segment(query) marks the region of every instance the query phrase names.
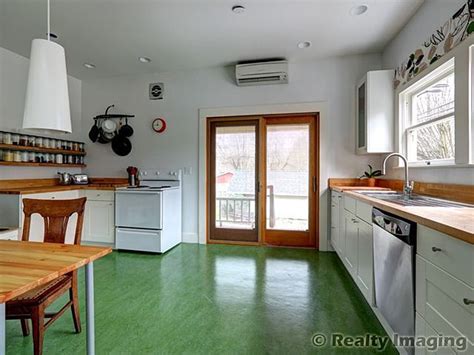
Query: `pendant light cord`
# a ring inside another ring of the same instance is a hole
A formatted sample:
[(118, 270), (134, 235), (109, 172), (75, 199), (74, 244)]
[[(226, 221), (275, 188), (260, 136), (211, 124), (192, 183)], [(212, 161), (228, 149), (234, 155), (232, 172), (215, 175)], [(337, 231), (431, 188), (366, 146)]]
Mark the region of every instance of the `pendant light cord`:
[(47, 0), (47, 38), (49, 42), (50, 40), (50, 0)]

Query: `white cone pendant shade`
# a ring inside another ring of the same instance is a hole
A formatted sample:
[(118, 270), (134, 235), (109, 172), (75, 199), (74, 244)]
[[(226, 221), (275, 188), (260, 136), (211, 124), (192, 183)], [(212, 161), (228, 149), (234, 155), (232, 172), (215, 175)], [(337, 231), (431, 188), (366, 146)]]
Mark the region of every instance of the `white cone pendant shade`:
[(43, 39), (34, 39), (32, 42), (28, 80), (25, 103), (24, 117), (23, 122), (23, 128), (28, 129), (38, 129), (59, 131), (72, 133), (70, 111), (65, 54), (64, 48), (57, 43)]

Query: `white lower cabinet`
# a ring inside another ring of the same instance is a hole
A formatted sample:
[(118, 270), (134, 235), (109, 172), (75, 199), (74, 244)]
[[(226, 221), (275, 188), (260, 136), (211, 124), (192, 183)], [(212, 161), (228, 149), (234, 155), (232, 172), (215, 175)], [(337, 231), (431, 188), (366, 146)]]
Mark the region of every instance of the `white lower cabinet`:
[(355, 215), (346, 210), (344, 213), (344, 218), (345, 242), (345, 253), (343, 261), (352, 277), (356, 279), (358, 256), (357, 258), (358, 244), (358, 230), (357, 221)]
[(86, 190), (85, 195), (88, 199), (86, 205), (84, 222), (83, 241), (88, 242), (106, 244), (114, 244), (115, 239), (114, 200), (114, 195), (113, 191), (100, 191), (94, 190), (90, 191)]
[(361, 291), (370, 305), (374, 304), (373, 283), (374, 285), (373, 260), (373, 246), (372, 225), (360, 220), (358, 224), (358, 244), (357, 251), (358, 255), (357, 272), (357, 283)]
[(342, 258), (345, 250), (344, 219), (340, 217), (344, 215), (343, 197), (341, 193), (333, 191), (331, 195), (331, 244), (335, 251), (336, 251), (340, 258)]
[[(373, 306), (373, 259), (372, 224), (367, 222), (369, 213), (371, 215), (371, 206), (344, 195), (343, 202), (343, 208), (340, 214), (342, 217), (342, 226), (338, 241), (344, 242), (344, 248), (339, 255), (345, 266), (369, 304)], [(364, 211), (363, 219), (356, 215), (356, 211)]]
[[(433, 342), (445, 336), (465, 339), (468, 348), (462, 350), (463, 340), (457, 340), (454, 346), (437, 348), (427, 343), (426, 347), (416, 347), (416, 355), (435, 354), (441, 355), (464, 354), (474, 354), (474, 245), (459, 240), (421, 225), (417, 225), (416, 283), (415, 301), (416, 307), (415, 341), (425, 340)], [(338, 194), (342, 198), (331, 199), (331, 209), (332, 217), (331, 221), (332, 233), (339, 225), (339, 233), (335, 234), (333, 245), (347, 270), (391, 337), (392, 332), (375, 306), (374, 296), (373, 241), (371, 218), (371, 206), (351, 197), (346, 194)], [(400, 353), (405, 353), (405, 349), (399, 348)]]
[[(417, 312), (416, 314), (415, 323), (415, 327), (417, 331), (417, 335), (420, 342), (422, 339), (437, 338), (440, 334), (435, 331)], [(415, 348), (415, 355), (456, 355), (455, 351), (449, 348), (442, 348), (436, 349), (435, 347), (427, 346), (419, 346)]]
[[(424, 327), (429, 326), (437, 335), (460, 337), (466, 337), (468, 348), (464, 353), (474, 354), (474, 287), (472, 280), (474, 253), (474, 245), (466, 243), (425, 227), (419, 225), (418, 232), (418, 253), (416, 257), (416, 307), (417, 317), (422, 319), (426, 326), (419, 320), (415, 335), (420, 336), (424, 335)], [(456, 258), (453, 254), (453, 250), (463, 250)], [(454, 353), (462, 353), (459, 349), (453, 348)], [(446, 262), (447, 257), (452, 259), (451, 263)], [(452, 349), (443, 349), (446, 353)], [(428, 248), (429, 244), (434, 246)]]

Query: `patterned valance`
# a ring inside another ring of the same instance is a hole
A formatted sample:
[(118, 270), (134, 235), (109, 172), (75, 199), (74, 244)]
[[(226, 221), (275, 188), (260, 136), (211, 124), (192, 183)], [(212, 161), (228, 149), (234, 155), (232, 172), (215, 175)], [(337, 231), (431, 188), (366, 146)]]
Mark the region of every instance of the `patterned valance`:
[(417, 49), (395, 70), (394, 86), (395, 88), (408, 82), (439, 59), (453, 48), (463, 41), (474, 32), (474, 0), (468, 0), (444, 25), (439, 28)]

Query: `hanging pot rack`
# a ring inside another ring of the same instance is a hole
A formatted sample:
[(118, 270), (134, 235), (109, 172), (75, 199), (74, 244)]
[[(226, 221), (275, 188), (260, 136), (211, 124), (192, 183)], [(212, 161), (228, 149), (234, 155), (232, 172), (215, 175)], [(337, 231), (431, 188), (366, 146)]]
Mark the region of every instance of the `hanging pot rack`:
[(124, 114), (110, 114), (107, 112), (111, 109), (109, 108), (115, 107), (115, 105), (112, 105), (108, 106), (105, 112), (105, 114), (98, 115), (93, 118), (95, 120), (109, 119), (134, 118), (135, 116), (136, 115)]

